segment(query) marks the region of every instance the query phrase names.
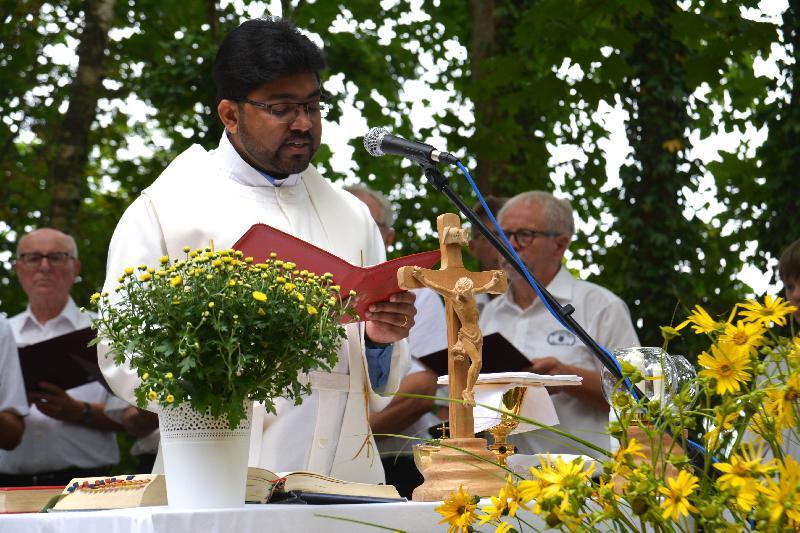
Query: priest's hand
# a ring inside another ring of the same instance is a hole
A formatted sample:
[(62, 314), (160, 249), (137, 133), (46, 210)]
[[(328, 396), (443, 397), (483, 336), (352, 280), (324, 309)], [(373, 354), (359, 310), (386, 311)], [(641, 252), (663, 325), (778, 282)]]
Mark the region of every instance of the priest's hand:
[(366, 335), (372, 342), (380, 344), (389, 344), (407, 337), (410, 329), (414, 324), (414, 318), (416, 311), (414, 304), (416, 298), (413, 293), (406, 291), (391, 295), (388, 301), (381, 302), (370, 305), (365, 317), (367, 321), (366, 326)]
[(37, 408), (44, 414), (55, 419), (74, 423), (78, 423), (83, 415), (84, 404), (74, 399), (58, 386), (42, 381), (39, 385), (43, 392), (32, 392), (28, 394), (28, 399), (30, 403), (35, 403)]

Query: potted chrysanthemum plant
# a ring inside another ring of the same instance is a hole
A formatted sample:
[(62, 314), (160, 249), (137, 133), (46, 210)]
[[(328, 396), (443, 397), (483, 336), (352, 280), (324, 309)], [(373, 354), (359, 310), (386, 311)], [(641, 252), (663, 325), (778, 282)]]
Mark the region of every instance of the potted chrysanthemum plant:
[[(313, 370), (329, 371), (336, 364), (339, 345), (345, 337), (343, 318), (354, 315), (348, 296), (343, 299), (330, 274), (316, 275), (272, 255), (261, 264), (235, 250), (185, 250), (185, 259), (161, 258), (158, 265), (129, 266), (121, 275), (114, 294), (93, 294), (91, 300), (99, 312), (95, 323), (100, 341), (107, 344), (116, 363), (129, 365), (141, 378), (135, 393), (139, 407), (158, 407), (170, 505), (202, 506), (202, 500), (228, 477), (240, 493), (207, 506), (243, 505), (249, 438), (249, 417), (253, 401), (262, 402), (268, 412), (275, 412), (275, 400), (283, 397), (299, 403), (309, 390), (301, 376)], [(179, 503), (177, 482), (182, 490), (200, 487), (202, 494), (191, 494)], [(221, 452), (221, 459), (200, 458), (212, 449)], [(211, 485), (196, 477), (213, 478)], [(191, 479), (177, 480), (186, 474)]]

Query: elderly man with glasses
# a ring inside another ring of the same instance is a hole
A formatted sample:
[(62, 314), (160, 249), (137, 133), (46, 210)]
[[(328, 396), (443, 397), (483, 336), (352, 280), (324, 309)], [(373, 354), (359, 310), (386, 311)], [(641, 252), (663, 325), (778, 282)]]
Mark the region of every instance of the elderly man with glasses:
[[(584, 377), (582, 387), (549, 388), (560, 422), (558, 427), (608, 450), (611, 445), (606, 428), (608, 423), (608, 406), (603, 397), (600, 382), (601, 365), (583, 344), (552, 317), (529, 284), (502, 258), (499, 265), (509, 274), (510, 291), (490, 301), (482, 312), (480, 324), (485, 335), (498, 331), (531, 360), (530, 372), (553, 375), (574, 374)], [(610, 350), (638, 345), (638, 339), (626, 304), (611, 292), (595, 284), (577, 279), (563, 266), (563, 258), (574, 232), (573, 212), (569, 202), (542, 191), (528, 191), (509, 199), (498, 214), (498, 222), (527, 269), (562, 305), (571, 304), (576, 310), (573, 316), (593, 338)], [(510, 439), (519, 449), (520, 453), (585, 453), (592, 456), (596, 453), (545, 430), (538, 430), (514, 436)]]
[[(114, 432), (122, 427), (107, 417), (103, 410), (110, 395), (102, 385), (92, 382), (66, 391), (50, 383), (41, 383), (39, 391), (29, 392), (30, 412), (25, 421), (25, 428), (20, 445), (12, 451), (0, 451), (0, 485), (13, 486), (66, 484), (73, 478), (108, 474), (110, 466), (118, 463), (119, 453)], [(28, 297), (28, 309), (8, 319), (18, 347), (43, 341), (90, 326), (92, 316), (80, 312), (69, 294), (80, 271), (77, 248), (73, 237), (54, 229), (41, 228), (22, 237), (19, 241), (15, 266), (20, 285)]]
[[(217, 92), (217, 113), (225, 129), (218, 146), (211, 152), (196, 144), (178, 156), (126, 211), (116, 228), (110, 247), (105, 291), (112, 293), (121, 272), (130, 265), (157, 264), (159, 256), (181, 257), (183, 247), (206, 248), (211, 240), (218, 249), (230, 247), (255, 223), (264, 223), (300, 238), (357, 265), (375, 264), (386, 260), (381, 235), (366, 206), (350, 194), (336, 188), (310, 164), (321, 143), (323, 117), (327, 109), (320, 83), (320, 72), (326, 67), (320, 48), (288, 22), (275, 17), (246, 21), (226, 36), (220, 46), (212, 69)], [(396, 390), (409, 362), (405, 340), (414, 322), (414, 295), (406, 292), (371, 306), (364, 323), (347, 325), (348, 340), (340, 347), (339, 360), (331, 375), (311, 376), (312, 393), (298, 406), (279, 398), (276, 416), (265, 417), (263, 425), (255, 411), (251, 452), (251, 463), (276, 471), (309, 470), (348, 480), (381, 483), (385, 477), (369, 431), (367, 406), (379, 410), (391, 400), (374, 392)], [(128, 367), (116, 366), (101, 354), (100, 361), (109, 382), (124, 399), (131, 399), (139, 378)]]

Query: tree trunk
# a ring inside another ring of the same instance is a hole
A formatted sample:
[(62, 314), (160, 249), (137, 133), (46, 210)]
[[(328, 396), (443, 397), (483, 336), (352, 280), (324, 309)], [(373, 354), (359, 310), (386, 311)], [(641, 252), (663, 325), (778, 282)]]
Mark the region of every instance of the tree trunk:
[[(496, 119), (495, 101), (490, 94), (482, 98), (477, 95), (474, 100), (475, 134), (472, 144), (477, 162), (475, 170), (476, 184), (484, 194), (492, 194), (492, 184), (497, 182), (496, 177), (500, 175), (502, 163), (493, 156), (491, 149), (493, 145), (492, 126)], [(494, 14), (496, 4), (495, 0), (470, 0), (470, 8), (472, 20), (469, 55), (473, 85), (480, 95), (482, 82), (490, 75), (486, 66), (486, 61), (494, 55), (496, 47), (496, 21)]]
[(84, 0), (82, 8), (84, 15), (84, 29), (77, 51), (79, 62), (70, 90), (69, 104), (60, 129), (54, 141), (53, 155), (48, 167), (48, 174), (53, 187), (49, 211), (48, 223), (52, 226), (74, 233), (73, 225), (79, 211), (86, 186), (84, 172), (89, 152), (89, 133), (97, 112), (97, 103), (105, 73), (104, 58), (116, 0)]

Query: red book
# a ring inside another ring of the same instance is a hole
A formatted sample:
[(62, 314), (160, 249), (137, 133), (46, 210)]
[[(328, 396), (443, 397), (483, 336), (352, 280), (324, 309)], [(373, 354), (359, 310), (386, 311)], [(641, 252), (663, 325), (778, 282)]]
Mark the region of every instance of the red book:
[(63, 486), (25, 486), (23, 487), (16, 487), (0, 488), (0, 513), (14, 513), (37, 512), (42, 510), (54, 496), (61, 494), (65, 487)]
[(295, 263), (300, 270), (307, 270), (318, 275), (328, 272), (332, 274), (334, 282), (342, 287), (342, 297), (347, 297), (352, 289), (356, 292), (356, 309), (359, 316), (363, 318), (369, 305), (387, 300), (392, 294), (402, 292), (397, 283), (397, 270), (404, 266), (418, 266), (422, 268), (430, 268), (440, 261), (440, 251), (436, 250), (405, 256), (367, 267), (356, 266), (332, 254), (309, 243), (265, 224), (255, 224), (234, 244), (233, 248), (242, 252), (245, 257), (253, 257), (255, 262), (264, 262), (273, 251), (280, 260)]

